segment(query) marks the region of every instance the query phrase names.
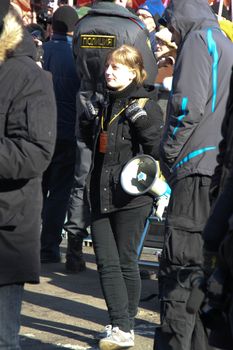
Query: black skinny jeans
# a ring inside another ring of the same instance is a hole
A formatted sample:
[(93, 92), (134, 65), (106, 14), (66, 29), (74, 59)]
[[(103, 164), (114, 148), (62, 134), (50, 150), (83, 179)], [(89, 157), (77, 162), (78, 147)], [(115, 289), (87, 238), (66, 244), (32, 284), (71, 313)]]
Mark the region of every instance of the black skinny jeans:
[(134, 328), (134, 319), (137, 313), (141, 290), (141, 282), (138, 264), (137, 250), (145, 224), (146, 219), (149, 215), (151, 210), (151, 204), (142, 207), (125, 210), (121, 210), (108, 214), (100, 214), (92, 213), (92, 238), (101, 285), (104, 296), (106, 302), (111, 323), (113, 327), (117, 326), (123, 331), (128, 332)]

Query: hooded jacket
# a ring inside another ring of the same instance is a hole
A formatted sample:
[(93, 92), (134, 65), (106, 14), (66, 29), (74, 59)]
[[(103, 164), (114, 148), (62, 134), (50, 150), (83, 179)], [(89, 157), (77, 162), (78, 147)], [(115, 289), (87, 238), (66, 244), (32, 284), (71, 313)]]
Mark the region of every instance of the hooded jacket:
[(180, 35), (181, 40), (177, 52), (177, 56), (174, 71), (172, 90), (169, 98), (165, 128), (160, 150), (161, 162), (161, 167), (168, 181), (172, 182), (190, 175), (197, 174), (212, 176), (216, 163), (216, 158), (218, 151), (218, 146), (221, 136), (220, 132), (228, 95), (230, 77), (233, 60), (233, 45), (220, 30), (218, 23), (206, 0), (173, 0), (165, 11), (163, 18), (168, 27), (173, 27)]
[(40, 255), (40, 219), (42, 203), (41, 184), (41, 175), (48, 165), (53, 153), (56, 134), (56, 109), (51, 77), (39, 67), (33, 59), (36, 53), (35, 46), (31, 37), (17, 20), (14, 14), (9, 12), (4, 19), (3, 29), (0, 35), (0, 80), (1, 84), (0, 95), (0, 226), (0, 285), (29, 282), (35, 283), (39, 281)]

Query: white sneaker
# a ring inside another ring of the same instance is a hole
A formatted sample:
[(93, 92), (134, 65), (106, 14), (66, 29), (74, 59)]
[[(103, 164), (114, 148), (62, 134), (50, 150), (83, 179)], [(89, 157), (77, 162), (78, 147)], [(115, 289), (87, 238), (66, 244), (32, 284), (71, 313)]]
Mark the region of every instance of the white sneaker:
[(99, 345), (100, 350), (114, 350), (127, 348), (135, 346), (134, 345), (134, 334), (131, 330), (131, 332), (125, 332), (119, 329), (119, 327), (113, 327), (111, 331), (110, 335), (100, 340)]
[(130, 332), (133, 340), (134, 342), (135, 338), (134, 330), (130, 330)]
[[(107, 337), (111, 335), (112, 329), (113, 328), (112, 325), (106, 325), (103, 330), (95, 335), (94, 337), (96, 340), (100, 340)], [(130, 330), (130, 332), (134, 341), (135, 337), (134, 330)]]
[(103, 330), (95, 335), (94, 337), (96, 340), (100, 340), (107, 337), (111, 335), (112, 329), (112, 325), (106, 325)]

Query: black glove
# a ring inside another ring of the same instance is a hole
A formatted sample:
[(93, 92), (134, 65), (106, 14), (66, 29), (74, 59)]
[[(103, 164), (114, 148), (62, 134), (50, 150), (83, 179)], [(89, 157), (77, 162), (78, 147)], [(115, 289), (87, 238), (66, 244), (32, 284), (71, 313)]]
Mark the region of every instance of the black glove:
[(97, 94), (97, 93), (94, 94), (90, 91), (83, 91), (85, 92), (81, 92), (79, 96), (80, 101), (87, 120), (94, 120), (98, 114), (101, 108), (101, 94)]
[(132, 122), (133, 123), (135, 123), (138, 119), (139, 118), (143, 118), (147, 117), (147, 114), (145, 110), (139, 106), (137, 102), (133, 102), (133, 103), (129, 105), (126, 109), (125, 114), (126, 118)]

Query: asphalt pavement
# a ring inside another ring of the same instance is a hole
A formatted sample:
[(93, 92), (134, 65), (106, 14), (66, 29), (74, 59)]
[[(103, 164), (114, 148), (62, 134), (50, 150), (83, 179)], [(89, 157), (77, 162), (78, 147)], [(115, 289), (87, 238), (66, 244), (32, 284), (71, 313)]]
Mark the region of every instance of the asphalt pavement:
[[(98, 344), (95, 339), (95, 335), (102, 330), (105, 325), (109, 323), (108, 314), (101, 290), (98, 275), (96, 268), (95, 259), (91, 243), (84, 247), (85, 259), (87, 263), (87, 267), (86, 271), (76, 274), (67, 274), (65, 270), (65, 261), (66, 239), (63, 239), (61, 250), (62, 252), (62, 263), (43, 264), (41, 268), (41, 281), (39, 285), (31, 285), (27, 284), (25, 287), (24, 298), (22, 309), (20, 337), (22, 350), (54, 350), (63, 349), (86, 350), (98, 350)], [(157, 290), (156, 267), (153, 265), (156, 260), (155, 254), (144, 250), (140, 262), (140, 268), (142, 272), (142, 276), (151, 277), (146, 279), (142, 279), (142, 289), (141, 300), (135, 326), (136, 341), (133, 350), (153, 350), (154, 329), (159, 323), (158, 298), (153, 294), (157, 294)], [(146, 265), (141, 265), (143, 259)], [(152, 266), (147, 266), (147, 262)]]

